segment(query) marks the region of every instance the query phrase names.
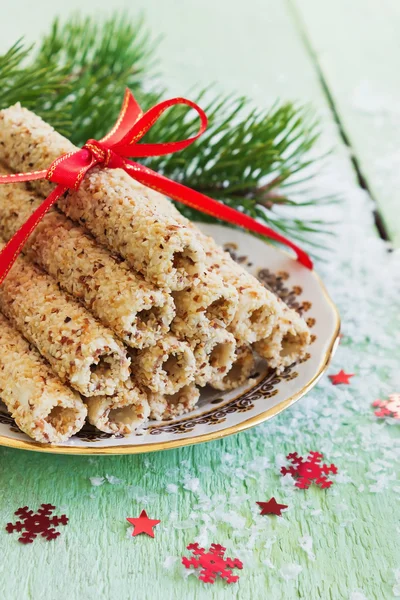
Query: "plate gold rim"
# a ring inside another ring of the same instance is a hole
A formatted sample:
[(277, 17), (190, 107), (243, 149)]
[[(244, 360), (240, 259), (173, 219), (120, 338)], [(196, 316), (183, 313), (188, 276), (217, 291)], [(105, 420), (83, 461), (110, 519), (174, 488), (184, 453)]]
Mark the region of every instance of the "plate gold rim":
[[(291, 397), (255, 416), (242, 422), (222, 430), (199, 435), (193, 437), (150, 444), (117, 446), (89, 447), (58, 446), (40, 444), (40, 442), (19, 440), (0, 435), (0, 446), (52, 454), (79, 455), (121, 455), (140, 454), (178, 448), (220, 439), (246, 430), (269, 420), (296, 402), (315, 386), (326, 370), (338, 346), (341, 323), (339, 312), (335, 304), (331, 298), (320, 276), (313, 269), (312, 274), (316, 279), (328, 303), (332, 308), (336, 320), (335, 329), (329, 347), (324, 356), (317, 372), (304, 387)], [(273, 246), (278, 251), (285, 255), (290, 256), (288, 252)]]

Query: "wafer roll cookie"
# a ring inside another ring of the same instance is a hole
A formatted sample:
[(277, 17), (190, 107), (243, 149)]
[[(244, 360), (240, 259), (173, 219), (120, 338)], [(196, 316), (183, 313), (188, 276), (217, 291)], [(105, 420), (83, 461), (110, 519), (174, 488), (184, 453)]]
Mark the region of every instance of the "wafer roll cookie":
[(280, 300), (283, 315), (268, 337), (259, 341), (254, 344), (254, 348), (257, 353), (268, 361), (268, 365), (272, 368), (276, 369), (278, 373), (282, 372), (285, 368), (304, 358), (310, 343), (310, 332), (303, 318), (294, 310), (289, 308)]
[(184, 341), (179, 340), (174, 336), (170, 334), (160, 339), (155, 346), (139, 351), (132, 351), (132, 363), (131, 368), (134, 376), (138, 383), (159, 394), (165, 394), (172, 395), (186, 385), (194, 380), (196, 365), (193, 353), (188, 343)]
[(130, 435), (148, 419), (150, 413), (150, 409), (146, 394), (138, 388), (132, 380), (129, 379), (118, 387), (115, 393), (111, 396), (99, 396), (85, 399), (88, 410), (88, 421), (100, 431), (113, 434), (126, 435)]
[(176, 309), (176, 315), (171, 328), (177, 336), (189, 339), (203, 337), (209, 330), (211, 323), (224, 327), (230, 324), (235, 315), (239, 301), (237, 291), (233, 286), (225, 284), (222, 278), (215, 272), (207, 271), (201, 278), (199, 284), (189, 286), (186, 290), (173, 293)]
[[(141, 348), (155, 344), (156, 340), (166, 333), (175, 314), (173, 299), (169, 293), (146, 282), (143, 277), (130, 269), (125, 261), (121, 261), (95, 242), (93, 238), (58, 211), (55, 210), (46, 215), (26, 244), (24, 251), (30, 258), (56, 279), (60, 286), (80, 301), (105, 325), (109, 327), (128, 345), (135, 348)], [(7, 240), (11, 237), (41, 203), (42, 199), (26, 189), (23, 184), (0, 185), (0, 234)], [(0, 168), (0, 174), (7, 171)]]
[(207, 335), (199, 342), (193, 339), (192, 345), (196, 363), (195, 383), (200, 386), (204, 386), (211, 380), (221, 377), (231, 369), (235, 356), (236, 344), (234, 336), (224, 328), (218, 327), (210, 327)]
[(119, 383), (127, 379), (129, 375), (129, 360), (122, 344), (116, 341), (109, 331), (99, 323), (81, 305), (59, 289), (55, 281), (25, 258), (19, 257), (0, 287), (0, 309), (27, 340), (34, 344), (42, 356), (48, 360), (54, 371), (63, 382), (67, 382), (84, 396), (90, 396), (114, 393)]
[[(216, 272), (223, 280), (226, 285), (232, 286), (238, 291), (238, 305), (235, 316), (229, 326), (229, 330), (233, 333), (239, 344), (248, 344), (264, 338), (270, 334), (280, 315), (280, 309), (274, 294), (263, 286), (260, 282), (240, 265), (233, 260), (230, 255), (217, 245), (215, 241), (201, 232), (196, 225), (184, 217), (166, 197), (155, 191), (142, 186), (150, 201), (166, 214), (173, 216), (176, 220), (190, 228), (206, 251), (206, 263), (208, 269)], [(137, 188), (141, 185), (135, 182)]]
[(255, 362), (253, 352), (250, 345), (243, 345), (237, 348), (234, 360), (230, 369), (225, 373), (213, 375), (208, 384), (215, 389), (226, 391), (237, 388), (246, 383), (255, 367)]
[(67, 440), (81, 429), (84, 423), (86, 415), (86, 408), (78, 394), (62, 384), (58, 378), (39, 354), (21, 335), (1, 313), (0, 316), (0, 396), (19, 428), (30, 437), (41, 443), (60, 443)]
[[(67, 193), (57, 204), (67, 216), (82, 224), (102, 243), (112, 251), (120, 254), (136, 270), (142, 273), (149, 282), (173, 290), (183, 289), (205, 270), (204, 251), (200, 243), (187, 226), (161, 211), (131, 185), (131, 179), (123, 170), (93, 169), (83, 180), (78, 191)], [(14, 171), (25, 171), (45, 169), (62, 154), (76, 150), (72, 144), (32, 112), (15, 105), (0, 112), (0, 160)], [(54, 186), (45, 180), (32, 182), (32, 187), (47, 196)]]
[(174, 394), (170, 395), (157, 394), (150, 391), (148, 393), (148, 400), (150, 408), (150, 418), (159, 421), (173, 418), (189, 412), (194, 409), (199, 399), (200, 393), (199, 389), (192, 383), (183, 387), (179, 391)]

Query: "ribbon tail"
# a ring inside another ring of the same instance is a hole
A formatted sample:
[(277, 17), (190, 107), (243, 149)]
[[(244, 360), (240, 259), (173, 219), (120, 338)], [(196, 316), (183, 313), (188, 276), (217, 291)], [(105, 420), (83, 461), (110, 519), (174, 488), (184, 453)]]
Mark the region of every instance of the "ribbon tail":
[(25, 173), (15, 173), (4, 175), (0, 175), (0, 184), (15, 183), (24, 182), (41, 179), (45, 179), (47, 174), (47, 170), (43, 170), (41, 171), (37, 171)]
[(179, 202), (189, 206), (205, 214), (262, 235), (274, 240), (290, 248), (295, 252), (298, 262), (310, 270), (314, 267), (311, 259), (306, 252), (284, 236), (249, 216), (203, 194), (165, 177), (140, 164), (130, 161), (126, 161), (123, 168), (133, 178), (146, 186), (162, 193)]
[(0, 284), (2, 283), (21, 252), (24, 245), (31, 234), (49, 210), (67, 189), (65, 186), (58, 185), (34, 212), (8, 242), (0, 253)]

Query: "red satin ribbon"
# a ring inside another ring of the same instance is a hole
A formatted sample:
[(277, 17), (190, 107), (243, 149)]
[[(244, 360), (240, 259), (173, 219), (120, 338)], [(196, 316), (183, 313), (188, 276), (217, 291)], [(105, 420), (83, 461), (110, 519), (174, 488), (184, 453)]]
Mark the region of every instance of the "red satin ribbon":
[[(309, 269), (313, 267), (310, 257), (301, 249), (285, 237), (250, 217), (226, 205), (192, 189), (169, 179), (136, 162), (130, 161), (128, 157), (158, 156), (179, 151), (193, 143), (207, 128), (207, 117), (203, 110), (194, 103), (184, 98), (174, 98), (160, 103), (143, 114), (139, 105), (130, 91), (126, 90), (120, 114), (112, 130), (99, 141), (90, 140), (79, 150), (63, 155), (55, 160), (47, 170), (0, 176), (0, 183), (11, 183), (29, 181), (46, 178), (58, 185), (11, 239), (0, 253), (0, 283), (3, 281), (22, 249), (28, 238), (48, 211), (66, 190), (77, 190), (89, 170), (96, 165), (105, 168), (121, 168), (137, 181), (203, 213), (273, 239), (293, 249), (297, 256), (298, 261)], [(185, 105), (197, 111), (201, 122), (198, 133), (189, 139), (172, 142), (148, 144), (138, 143), (164, 112), (169, 108), (178, 104)]]

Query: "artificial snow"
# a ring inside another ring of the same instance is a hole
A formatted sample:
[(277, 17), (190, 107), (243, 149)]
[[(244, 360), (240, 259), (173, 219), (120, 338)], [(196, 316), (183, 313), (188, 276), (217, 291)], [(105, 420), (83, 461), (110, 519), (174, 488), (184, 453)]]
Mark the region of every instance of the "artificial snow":
[(400, 568), (398, 569), (393, 570), (395, 582), (392, 589), (394, 597), (400, 597)]
[(293, 563), (289, 564), (286, 564), (281, 567), (279, 571), (280, 574), (283, 579), (287, 581), (291, 580), (295, 580), (303, 570), (301, 566), (298, 564)]
[(124, 483), (123, 480), (115, 476), (106, 474), (105, 477), (109, 484), (114, 485), (122, 484)]
[(105, 482), (105, 478), (103, 477), (90, 477), (89, 479), (91, 483), (91, 485), (97, 487), (103, 485)]
[(368, 600), (364, 593), (361, 591), (357, 590), (352, 592), (349, 598), (349, 600)]
[(172, 556), (167, 556), (164, 561), (163, 566), (166, 570), (171, 570), (175, 564), (178, 560), (178, 557)]
[(310, 560), (313, 561), (315, 560), (315, 555), (313, 551), (313, 541), (310, 535), (304, 535), (303, 537), (299, 539), (299, 544), (300, 546), (304, 551), (307, 555)]
[(90, 477), (89, 479), (91, 483), (92, 486), (97, 487), (101, 486), (106, 482), (107, 482), (112, 485), (115, 485), (124, 483), (123, 480), (122, 480), (115, 476), (106, 474), (105, 477)]
[(200, 484), (200, 482), (198, 478), (193, 478), (187, 477), (184, 482), (183, 487), (187, 490), (193, 492), (197, 492), (199, 488)]
[(177, 485), (172, 483), (170, 483), (166, 485), (166, 491), (170, 494), (175, 494), (177, 493), (179, 489)]

